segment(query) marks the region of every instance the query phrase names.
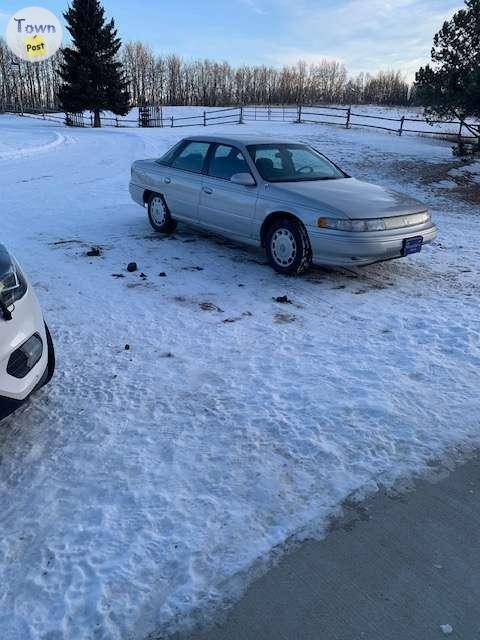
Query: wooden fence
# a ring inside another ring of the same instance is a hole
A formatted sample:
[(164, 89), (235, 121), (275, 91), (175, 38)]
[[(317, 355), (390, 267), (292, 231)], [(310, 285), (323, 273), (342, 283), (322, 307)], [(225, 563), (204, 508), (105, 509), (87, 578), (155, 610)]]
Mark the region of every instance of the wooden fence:
[(328, 111), (334, 110), (341, 113), (334, 115), (325, 112), (325, 108), (311, 107), (298, 106), (297, 123), (314, 123), (331, 124), (331, 121), (322, 120), (318, 119), (324, 117), (339, 119), (333, 124), (341, 124), (347, 128), (360, 127), (377, 129), (395, 133), (401, 136), (405, 133), (438, 136), (443, 137), (453, 135), (461, 139), (475, 139), (480, 137), (480, 123), (469, 123), (458, 120), (437, 120), (422, 118), (413, 118), (403, 115), (399, 118), (355, 112), (351, 107), (346, 108), (338, 107), (327, 107)]
[[(480, 138), (480, 123), (474, 123), (457, 120), (428, 120), (424, 118), (414, 118), (404, 115), (399, 117), (362, 113), (360, 108), (319, 105), (247, 105), (247, 106), (200, 110), (196, 114), (187, 116), (177, 116), (167, 113), (168, 108), (158, 107), (139, 107), (137, 118), (102, 115), (101, 120), (102, 126), (123, 127), (167, 127), (172, 128), (226, 124), (241, 124), (248, 122), (260, 121), (336, 125), (342, 126), (348, 129), (358, 127), (382, 130), (401, 136), (405, 134), (418, 134), (427, 136), (452, 137), (466, 141)], [(76, 127), (93, 126), (93, 114), (75, 113), (68, 113), (64, 115), (45, 110), (40, 109), (30, 111), (27, 115)]]

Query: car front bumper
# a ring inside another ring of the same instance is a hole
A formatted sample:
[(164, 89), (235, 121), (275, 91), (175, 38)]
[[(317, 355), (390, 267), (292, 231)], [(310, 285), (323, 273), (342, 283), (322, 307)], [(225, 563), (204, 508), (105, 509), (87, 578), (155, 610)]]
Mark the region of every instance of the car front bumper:
[[(29, 286), (26, 295), (20, 300), (16, 302), (13, 312), (13, 319), (9, 321), (0, 318), (0, 419), (3, 413), (9, 413), (29, 397), (32, 392), (40, 385), (45, 376), (48, 365), (48, 343), (43, 316), (37, 298), (31, 287)], [(19, 378), (9, 374), (7, 370), (11, 356), (35, 334), (41, 338), (42, 344), (42, 353), (40, 359), (24, 377)]]
[(425, 245), (431, 242), (437, 237), (438, 232), (435, 224), (429, 223), (396, 230), (373, 232), (349, 232), (335, 231), (311, 227), (307, 228), (311, 244), (314, 263), (320, 265), (345, 266), (355, 266), (366, 265), (402, 257), (403, 243), (405, 239), (421, 236)]

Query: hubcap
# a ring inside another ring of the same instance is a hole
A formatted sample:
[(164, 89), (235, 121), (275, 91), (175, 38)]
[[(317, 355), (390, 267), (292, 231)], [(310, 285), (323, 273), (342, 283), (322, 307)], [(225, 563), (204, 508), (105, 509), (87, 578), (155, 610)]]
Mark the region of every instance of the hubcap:
[(161, 198), (156, 197), (152, 199), (150, 206), (150, 213), (153, 221), (156, 225), (161, 226), (165, 223), (166, 219), (166, 211), (165, 206)]
[(271, 239), (271, 252), (274, 259), (277, 264), (283, 267), (288, 267), (293, 263), (297, 254), (297, 245), (294, 237), (290, 230), (281, 227), (280, 229), (276, 230)]

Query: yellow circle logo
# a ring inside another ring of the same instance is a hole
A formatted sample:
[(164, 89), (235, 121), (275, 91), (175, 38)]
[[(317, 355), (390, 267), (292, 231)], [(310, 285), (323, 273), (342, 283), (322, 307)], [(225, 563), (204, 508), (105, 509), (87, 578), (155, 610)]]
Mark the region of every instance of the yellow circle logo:
[(6, 32), (6, 41), (11, 51), (21, 59), (32, 62), (39, 62), (47, 59), (54, 55), (61, 46), (62, 38), (62, 27), (57, 17), (49, 10), (39, 7), (27, 7), (16, 12), (9, 20)]

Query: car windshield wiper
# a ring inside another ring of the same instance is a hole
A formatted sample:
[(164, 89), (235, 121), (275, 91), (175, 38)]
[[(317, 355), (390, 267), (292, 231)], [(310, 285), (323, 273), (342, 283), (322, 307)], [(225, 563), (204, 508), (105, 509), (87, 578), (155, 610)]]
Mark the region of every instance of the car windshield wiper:
[(0, 298), (0, 311), (4, 320), (7, 321), (11, 321), (13, 318), (11, 311), (10, 311), (5, 303), (1, 297)]

